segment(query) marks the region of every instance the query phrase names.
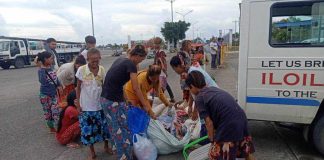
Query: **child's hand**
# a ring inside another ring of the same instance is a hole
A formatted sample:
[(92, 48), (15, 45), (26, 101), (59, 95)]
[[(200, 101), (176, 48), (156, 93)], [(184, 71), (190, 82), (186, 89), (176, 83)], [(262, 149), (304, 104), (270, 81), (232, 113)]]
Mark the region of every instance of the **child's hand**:
[(58, 89), (60, 95), (63, 95), (63, 87), (61, 86), (59, 86)]

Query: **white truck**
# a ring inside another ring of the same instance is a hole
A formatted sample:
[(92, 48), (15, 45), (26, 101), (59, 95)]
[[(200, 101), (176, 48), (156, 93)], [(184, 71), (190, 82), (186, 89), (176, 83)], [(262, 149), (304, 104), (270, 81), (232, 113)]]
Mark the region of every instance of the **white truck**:
[[(4, 69), (9, 69), (12, 65), (16, 68), (22, 68), (26, 65), (31, 65), (34, 59), (38, 53), (44, 51), (44, 46), (45, 40), (38, 39), (24, 38), (12, 37), (8, 37), (0, 36), (0, 67)], [(59, 57), (60, 62), (64, 63), (72, 61), (75, 55), (79, 54), (80, 50), (84, 44), (77, 42), (57, 41), (57, 46), (56, 51)]]
[(249, 119), (283, 122), (288, 122), (301, 124), (305, 126), (304, 133), (306, 140), (313, 143), (319, 152), (324, 154), (324, 45), (324, 0), (243, 0), (241, 4), (240, 31), (240, 42), (239, 59), (238, 102), (245, 110)]

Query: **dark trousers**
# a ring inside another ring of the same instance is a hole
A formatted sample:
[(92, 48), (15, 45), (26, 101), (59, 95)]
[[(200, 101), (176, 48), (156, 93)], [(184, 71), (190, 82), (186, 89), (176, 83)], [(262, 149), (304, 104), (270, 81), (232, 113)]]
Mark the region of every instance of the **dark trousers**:
[(169, 95), (170, 99), (174, 99), (174, 95), (170, 86), (167, 81), (167, 85), (166, 88)]
[(219, 50), (216, 55), (217, 55), (217, 59), (216, 57), (217, 61), (217, 66), (221, 65), (221, 52)]
[(216, 62), (217, 54), (211, 54), (211, 68), (216, 68)]

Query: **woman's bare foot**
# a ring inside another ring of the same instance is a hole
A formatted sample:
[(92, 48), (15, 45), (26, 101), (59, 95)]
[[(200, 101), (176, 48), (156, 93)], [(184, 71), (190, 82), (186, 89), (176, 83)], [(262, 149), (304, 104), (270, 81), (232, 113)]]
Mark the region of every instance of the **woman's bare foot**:
[(113, 155), (117, 153), (113, 151), (111, 147), (104, 147), (105, 152), (111, 155)]
[(73, 142), (69, 143), (66, 145), (68, 148), (79, 148), (81, 146), (77, 143)]

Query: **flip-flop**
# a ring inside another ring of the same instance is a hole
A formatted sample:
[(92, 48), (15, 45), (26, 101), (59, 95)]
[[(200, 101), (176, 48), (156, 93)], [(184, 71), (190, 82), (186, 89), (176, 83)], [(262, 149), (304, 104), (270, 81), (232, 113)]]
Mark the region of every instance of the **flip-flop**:
[(66, 145), (68, 148), (80, 148), (80, 145), (76, 143), (70, 143)]

